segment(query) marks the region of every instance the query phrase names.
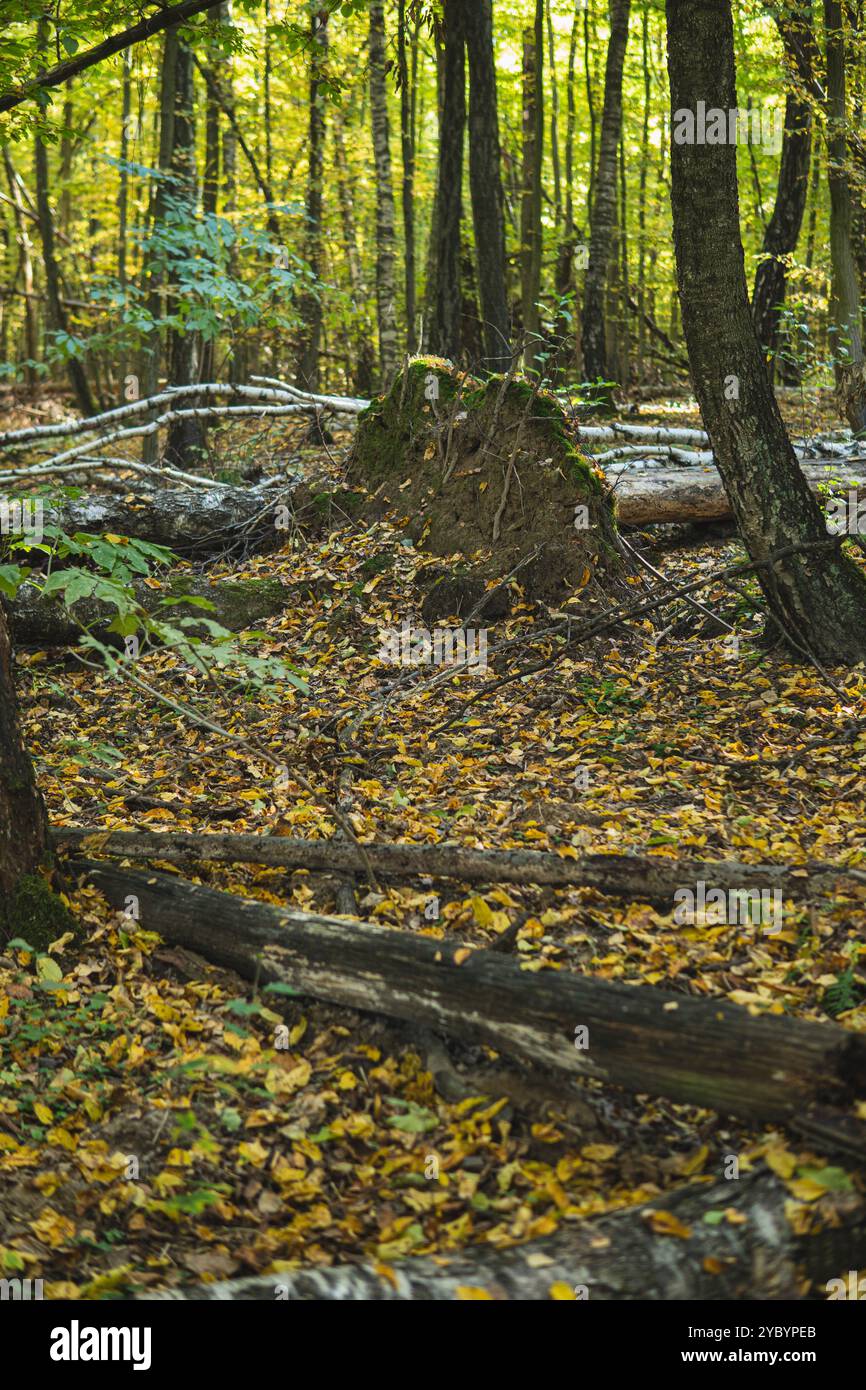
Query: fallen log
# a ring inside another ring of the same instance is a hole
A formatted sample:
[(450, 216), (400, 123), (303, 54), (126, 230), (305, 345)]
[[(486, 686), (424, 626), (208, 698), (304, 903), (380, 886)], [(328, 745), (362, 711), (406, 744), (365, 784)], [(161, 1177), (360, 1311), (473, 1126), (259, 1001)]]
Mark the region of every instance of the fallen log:
[(831, 1024), (804, 1022), (785, 1016), (755, 1016), (733, 1004), (590, 978), (552, 969), (531, 972), (498, 954), (375, 925), (268, 905), (197, 886), (161, 872), (137, 872), (87, 861), (74, 861), (69, 868), (101, 890), (112, 906), (128, 911), (133, 898), (137, 919), (171, 945), (180, 946), (262, 984), (279, 982), (315, 998), (430, 1028), (491, 1047), (556, 1077), (567, 1092), (577, 1080), (590, 1079), (760, 1122), (792, 1123), (816, 1115), (825, 1129), (838, 1119), (839, 1147), (866, 1156), (866, 1123), (848, 1113), (853, 1104), (866, 1098), (866, 1038)]
[(591, 888), (608, 895), (671, 905), (676, 891), (703, 882), (706, 890), (778, 891), (788, 898), (841, 891), (845, 884), (866, 884), (866, 871), (813, 860), (802, 865), (746, 864), (735, 861), (672, 860), (661, 856), (617, 855), (562, 856), (548, 852), (517, 850), (483, 850), (451, 844), (355, 843), (343, 839), (317, 840), (254, 834), (221, 834), (141, 830), (104, 832), (94, 828), (53, 828), (50, 838), (54, 849), (87, 852), (140, 861), (242, 863), (337, 873), (364, 873), (368, 862), (376, 874), (386, 878), (447, 877), (469, 882), (534, 884)]
[[(732, 512), (720, 475), (714, 466), (706, 465), (701, 467), (644, 469), (639, 472), (625, 469), (618, 476), (615, 467), (607, 469), (607, 476), (616, 497), (618, 521), (629, 526), (665, 522), (711, 521), (731, 518)], [(823, 484), (834, 494), (844, 493), (855, 487), (861, 496), (866, 495), (866, 464), (835, 460), (803, 462), (800, 467), (814, 492)]]
[[(693, 1183), (651, 1201), (571, 1225), (554, 1235), (504, 1249), (473, 1245), (456, 1254), (405, 1259), (384, 1271), (380, 1263), (289, 1271), (179, 1289), (138, 1292), (136, 1300), (209, 1301), (247, 1300), (336, 1301), (457, 1301), (481, 1289), (493, 1300), (544, 1300), (569, 1296), (598, 1303), (615, 1300), (657, 1301), (797, 1299), (812, 1286), (816, 1294), (827, 1296), (826, 1282), (841, 1271), (861, 1268), (866, 1260), (866, 1205), (860, 1195), (826, 1196), (810, 1207), (809, 1233), (796, 1230), (789, 1218), (790, 1192), (775, 1175), (764, 1170), (733, 1181), (713, 1184)], [(737, 1221), (718, 1220), (720, 1213), (736, 1211)], [(664, 1233), (679, 1228), (679, 1239)]]
[[(276, 579), (221, 579), (216, 583), (190, 576), (177, 576), (163, 587), (155, 589), (138, 578), (131, 583), (137, 600), (146, 613), (156, 613), (162, 600), (169, 597), (173, 604), (157, 615), (175, 627), (180, 619), (205, 617), (234, 633), (253, 626), (282, 611), (288, 606), (297, 590)], [(112, 605), (90, 598), (82, 598), (67, 607), (58, 593), (45, 596), (37, 584), (28, 582), (20, 586), (8, 609), (13, 638), (17, 646), (35, 646), (41, 648), (69, 645), (77, 642), (84, 627), (123, 650), (124, 640), (106, 630), (116, 615), (116, 610)], [(181, 600), (206, 599), (213, 607), (204, 610), (194, 603)]]
[(131, 486), (126, 495), (90, 494), (44, 509), (44, 523), (55, 525), (65, 532), (116, 533), (168, 547), (180, 554), (208, 555), (243, 546), (259, 551), (281, 545), (287, 533), (277, 527), (277, 506), (287, 502), (299, 480), (287, 479), (281, 488), (260, 486), (240, 487), (216, 484), (209, 490), (178, 488), (140, 491)]

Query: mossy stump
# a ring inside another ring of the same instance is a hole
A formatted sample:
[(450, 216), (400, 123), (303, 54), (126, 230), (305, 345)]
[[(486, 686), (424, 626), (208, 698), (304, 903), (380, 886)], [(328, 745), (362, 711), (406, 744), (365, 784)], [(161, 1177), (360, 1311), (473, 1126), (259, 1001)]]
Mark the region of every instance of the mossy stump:
[(68, 931), (78, 933), (78, 925), (67, 908), (38, 872), (22, 876), (11, 892), (0, 905), (0, 947), (8, 940), (19, 938), (27, 942), (34, 950), (42, 952), (54, 941)]
[(436, 556), (461, 557), (435, 574), (439, 583), (462, 574), (468, 591), (479, 592), (511, 573), (527, 595), (559, 603), (576, 594), (588, 602), (621, 587), (627, 566), (617, 535), (613, 500), (602, 473), (578, 450), (575, 425), (557, 399), (521, 378), (496, 376), (481, 384), (438, 358), (418, 358), (408, 363), (388, 394), (375, 400), (361, 416), (348, 466), (348, 484), (368, 489), (367, 516), (386, 514), (420, 548)]

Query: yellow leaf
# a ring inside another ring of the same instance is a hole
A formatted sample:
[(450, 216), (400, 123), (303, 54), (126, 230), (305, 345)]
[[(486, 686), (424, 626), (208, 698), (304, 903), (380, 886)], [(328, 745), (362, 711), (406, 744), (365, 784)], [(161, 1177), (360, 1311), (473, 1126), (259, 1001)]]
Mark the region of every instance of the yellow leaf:
[(53, 1114), (50, 1108), (42, 1102), (36, 1102), (33, 1108), (38, 1119), (44, 1124), (50, 1124), (53, 1120)]
[(562, 1281), (557, 1281), (550, 1286), (548, 1292), (550, 1299), (557, 1301), (576, 1301), (574, 1291), (572, 1287)]
[(652, 1230), (656, 1234), (684, 1239), (689, 1239), (692, 1233), (691, 1229), (680, 1222), (673, 1213), (662, 1210), (656, 1210), (648, 1214), (647, 1219)]
[(461, 1301), (482, 1300), (495, 1301), (492, 1294), (486, 1290), (476, 1286), (459, 1285), (456, 1290), (456, 1298)]

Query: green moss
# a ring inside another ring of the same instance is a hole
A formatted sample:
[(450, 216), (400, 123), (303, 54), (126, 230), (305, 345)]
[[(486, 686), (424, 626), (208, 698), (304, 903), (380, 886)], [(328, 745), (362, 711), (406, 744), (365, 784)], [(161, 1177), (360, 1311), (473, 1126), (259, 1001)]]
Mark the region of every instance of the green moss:
[(14, 937), (21, 937), (36, 950), (45, 951), (49, 944), (68, 931), (78, 932), (77, 923), (68, 910), (39, 873), (21, 877), (9, 898), (0, 908), (0, 936), (7, 940)]
[[(434, 419), (435, 409), (442, 412), (454, 398), (463, 385), (462, 375), (442, 358), (420, 357), (409, 362), (404, 371), (400, 372), (387, 395), (377, 398), (358, 416), (358, 426), (353, 452), (353, 469), (371, 487), (375, 487), (379, 481), (403, 469), (407, 453), (416, 435), (426, 431)], [(428, 398), (428, 378), (432, 375), (436, 378), (438, 393), (435, 403)]]

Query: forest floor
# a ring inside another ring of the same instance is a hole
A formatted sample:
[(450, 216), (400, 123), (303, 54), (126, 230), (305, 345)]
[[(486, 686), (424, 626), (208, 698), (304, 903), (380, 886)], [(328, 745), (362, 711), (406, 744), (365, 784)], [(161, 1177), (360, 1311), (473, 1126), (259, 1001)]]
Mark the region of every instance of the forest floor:
[[(210, 577), (277, 576), (293, 588), (292, 606), (263, 624), (267, 650), (302, 670), (310, 693), (281, 687), (275, 700), (239, 703), (164, 650), (142, 655), (139, 675), (171, 698), (201, 703), (247, 745), (233, 744), (189, 724), (163, 704), (57, 652), (19, 651), (16, 666), (26, 731), (53, 826), (209, 830), (330, 838), (341, 771), (352, 768), (350, 821), (358, 838), (548, 850), (565, 855), (632, 849), (661, 856), (866, 865), (866, 730), (845, 742), (841, 730), (866, 715), (866, 671), (818, 671), (763, 640), (753, 584), (710, 584), (701, 601), (736, 630), (736, 641), (693, 607), (668, 608), (667, 626), (639, 623), (561, 656), (545, 633), (550, 613), (515, 594), (510, 616), (489, 629), (489, 672), (398, 671), (376, 659), (382, 631), (420, 620), (417, 572), (426, 563), (382, 522), (209, 568)], [(0, 1016), (6, 1027), (0, 1077), (0, 1269), (46, 1279), (46, 1296), (95, 1297), (312, 1264), (450, 1251), (470, 1244), (508, 1245), (722, 1171), (724, 1154), (738, 1153), (743, 1171), (763, 1158), (789, 1184), (792, 1220), (808, 1221), (809, 1202), (860, 1180), (777, 1131), (751, 1132), (708, 1112), (583, 1084), (572, 1106), (484, 1094), (449, 1100), (435, 1086), (420, 1034), (301, 998), (279, 1000), (176, 950), (111, 912), (95, 890), (70, 885), (68, 901), (88, 932), (85, 944), (61, 938), (50, 953), (58, 969), (39, 976), (34, 955), (14, 948), (0, 956)], [(489, 947), (517, 922), (512, 951), (527, 971), (566, 970), (818, 1020), (866, 1032), (866, 888), (828, 904), (785, 903), (784, 927), (683, 925), (646, 904), (616, 902), (590, 890), (514, 886), (473, 890), (418, 884), (359, 890), (359, 912), (374, 922), (473, 947)], [(336, 884), (326, 876), (257, 867), (202, 865), (195, 881), (267, 902), (333, 912)], [(646, 550), (668, 580), (689, 579), (744, 558), (738, 541), (724, 536), (700, 545)], [(687, 401), (643, 406), (642, 421), (699, 424)], [(335, 716), (356, 721), (351, 751), (341, 751), (322, 731)], [(288, 785), (275, 790), (272, 767), (248, 750), (252, 741), (288, 765)], [(545, 672), (493, 689), (498, 677), (554, 655)], [(491, 1061), (486, 1049), (456, 1049), (453, 1061), (482, 1071)], [(832, 424), (827, 402), (809, 401), (811, 426)], [(273, 1050), (274, 1022), (290, 1025), (290, 1050)], [(789, 426), (798, 432), (799, 403), (785, 400)], [(439, 1181), (424, 1178), (430, 1155), (439, 1159)], [(321, 796), (292, 780), (297, 769)], [(635, 597), (651, 582), (634, 575)]]

